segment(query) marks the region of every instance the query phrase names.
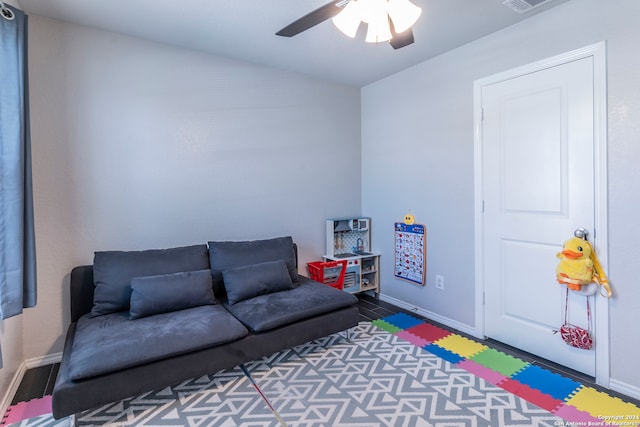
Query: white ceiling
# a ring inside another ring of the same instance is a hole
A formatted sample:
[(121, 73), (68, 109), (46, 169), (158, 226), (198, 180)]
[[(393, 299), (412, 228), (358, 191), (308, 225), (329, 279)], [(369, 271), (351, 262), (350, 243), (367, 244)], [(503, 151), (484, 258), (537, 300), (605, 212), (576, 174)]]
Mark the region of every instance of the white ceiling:
[(211, 53), (222, 56), (306, 74), (328, 80), (360, 87), (513, 24), (569, 0), (554, 0), (523, 15), (518, 14), (502, 4), (502, 0), (412, 0), (424, 10), (414, 28), (415, 43), (396, 51), (386, 43), (376, 45), (364, 42), (364, 24), (355, 39), (350, 39), (338, 31), (329, 20), (292, 38), (275, 36), (276, 31), (316, 8), (325, 4), (328, 0), (103, 0), (18, 0), (22, 9), (29, 14), (39, 15), (106, 30)]

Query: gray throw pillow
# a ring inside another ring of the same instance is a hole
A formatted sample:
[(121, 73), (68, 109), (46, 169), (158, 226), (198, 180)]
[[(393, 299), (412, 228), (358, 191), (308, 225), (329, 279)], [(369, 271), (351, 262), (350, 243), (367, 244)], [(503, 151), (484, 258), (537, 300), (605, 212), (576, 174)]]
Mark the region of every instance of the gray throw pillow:
[(148, 276), (209, 269), (209, 263), (206, 244), (166, 249), (157, 249), (141, 251), (112, 251), (96, 252), (94, 256), (93, 269), (95, 287), (94, 296), (94, 304), (90, 316), (95, 316), (128, 310), (130, 305), (131, 287), (131, 280), (135, 277)]
[(226, 290), (228, 303), (232, 305), (238, 302), (258, 296), (291, 289), (293, 288), (293, 284), (284, 260), (277, 260), (226, 270), (222, 273)]
[(290, 236), (269, 239), (250, 241), (208, 241), (210, 263), (213, 276), (214, 288), (215, 295), (219, 298), (224, 298), (224, 290), (222, 272), (230, 269), (271, 261), (284, 260), (287, 266), (288, 271), (292, 281), (296, 282), (298, 278), (296, 261), (293, 240)]
[(132, 292), (130, 302), (130, 320), (162, 313), (166, 313), (199, 306), (216, 304), (213, 293), (211, 274), (210, 270), (195, 271), (133, 278), (131, 282)]

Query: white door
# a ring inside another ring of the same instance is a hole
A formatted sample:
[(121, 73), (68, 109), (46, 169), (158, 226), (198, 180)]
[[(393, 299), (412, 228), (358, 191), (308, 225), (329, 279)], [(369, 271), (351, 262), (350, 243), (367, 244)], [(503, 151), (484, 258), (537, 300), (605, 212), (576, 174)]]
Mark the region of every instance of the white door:
[[(595, 351), (577, 349), (567, 346), (556, 332), (563, 322), (565, 288), (560, 286), (555, 280), (556, 256), (564, 241), (572, 237), (575, 228), (584, 227), (590, 231), (592, 241), (595, 221), (594, 174), (594, 68), (592, 56), (483, 86), (481, 90), (482, 117), (482, 186), (481, 190), (484, 207), (482, 218), (482, 241), (485, 335), (589, 375), (595, 376)], [(588, 327), (586, 297), (570, 293), (570, 321), (578, 326)], [(591, 297), (592, 318), (595, 314), (595, 298)]]

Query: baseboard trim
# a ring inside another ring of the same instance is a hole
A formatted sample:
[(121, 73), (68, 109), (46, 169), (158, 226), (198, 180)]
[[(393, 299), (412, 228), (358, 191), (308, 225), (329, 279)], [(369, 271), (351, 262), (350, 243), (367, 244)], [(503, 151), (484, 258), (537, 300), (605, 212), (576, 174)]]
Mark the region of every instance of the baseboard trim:
[(475, 328), (444, 316), (412, 305), (406, 302), (389, 296), (384, 294), (379, 294), (379, 298), (384, 301), (406, 310), (414, 312), (421, 316), (474, 337), (480, 339), (484, 339), (485, 337), (480, 335)]
[(27, 369), (25, 361), (23, 361), (19, 366), (16, 372), (13, 377), (11, 382), (3, 397), (2, 401), (0, 403), (0, 416), (4, 415), (9, 407), (17, 391)]
[(620, 381), (621, 380), (610, 379), (609, 388), (614, 391), (618, 392), (635, 399), (640, 400), (640, 387), (634, 386), (630, 384)]
[(27, 369), (36, 368), (36, 367), (45, 366), (61, 362), (62, 358), (62, 352), (57, 352), (59, 353), (55, 353), (48, 355), (42, 356), (34, 358), (28, 359), (25, 362)]
[(11, 403), (24, 377), (25, 372), (29, 369), (52, 364), (59, 363), (62, 358), (62, 352), (49, 355), (28, 359), (21, 363), (13, 377), (11, 382), (0, 403), (0, 415), (5, 414)]

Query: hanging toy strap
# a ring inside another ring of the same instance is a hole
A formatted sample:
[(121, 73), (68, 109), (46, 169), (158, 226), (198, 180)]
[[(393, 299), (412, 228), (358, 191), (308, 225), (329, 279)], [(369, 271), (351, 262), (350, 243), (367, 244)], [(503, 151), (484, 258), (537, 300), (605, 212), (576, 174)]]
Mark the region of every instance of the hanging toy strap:
[(591, 247), (591, 253), (590, 258), (593, 263), (593, 267), (594, 271), (593, 276), (593, 280), (604, 288), (605, 292), (604, 294), (600, 288), (601, 295), (608, 298), (612, 296), (612, 292), (609, 283), (608, 279), (600, 262), (597, 256), (593, 247), (589, 242), (587, 242)]
[(586, 303), (587, 307), (588, 326), (588, 331), (591, 332), (592, 326), (591, 315), (590, 302), (590, 298), (588, 295)]
[(587, 301), (588, 329), (584, 329), (568, 323), (568, 290), (567, 288), (565, 311), (565, 322), (560, 329), (561, 337), (566, 344), (581, 349), (588, 350), (592, 348), (593, 344), (593, 339), (591, 335), (591, 316), (589, 298), (587, 296)]
[(569, 289), (570, 288), (566, 287), (565, 304), (565, 315), (564, 324), (568, 324), (568, 305), (569, 293)]
[[(586, 297), (587, 317), (587, 331), (590, 332), (592, 327), (591, 313), (590, 304), (590, 297), (588, 296)], [(565, 299), (565, 313), (564, 324), (567, 325), (569, 324), (569, 307), (568, 303), (569, 297), (569, 289), (567, 286), (566, 290)]]

